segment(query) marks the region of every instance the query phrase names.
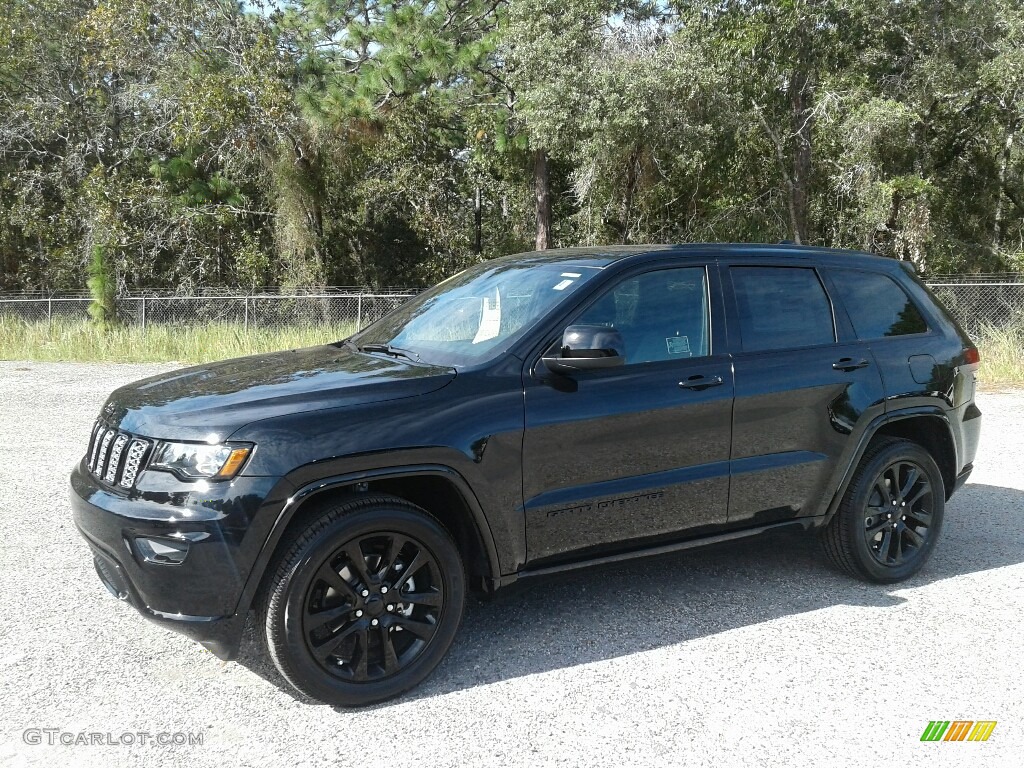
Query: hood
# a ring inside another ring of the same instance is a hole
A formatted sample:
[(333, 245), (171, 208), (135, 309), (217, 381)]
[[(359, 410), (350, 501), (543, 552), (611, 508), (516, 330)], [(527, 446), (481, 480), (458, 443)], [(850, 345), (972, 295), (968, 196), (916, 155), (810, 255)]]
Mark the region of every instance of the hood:
[(101, 419), (131, 433), (156, 438), (192, 440), (204, 440), (214, 433), (220, 441), (252, 421), (296, 413), (412, 397), (440, 389), (455, 378), (455, 369), (411, 363), (403, 359), (360, 353), (348, 346), (333, 344), (235, 359), (187, 368), (144, 379), (114, 391), (101, 412)]

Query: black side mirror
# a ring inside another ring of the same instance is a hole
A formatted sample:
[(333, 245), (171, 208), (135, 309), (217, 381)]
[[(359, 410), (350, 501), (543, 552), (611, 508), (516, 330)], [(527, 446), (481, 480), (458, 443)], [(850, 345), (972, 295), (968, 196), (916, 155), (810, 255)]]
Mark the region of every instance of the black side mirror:
[(601, 325), (572, 325), (565, 329), (558, 356), (543, 356), (543, 363), (554, 373), (567, 374), (580, 371), (614, 367), (623, 365), (625, 361), (625, 346), (621, 333), (616, 329)]

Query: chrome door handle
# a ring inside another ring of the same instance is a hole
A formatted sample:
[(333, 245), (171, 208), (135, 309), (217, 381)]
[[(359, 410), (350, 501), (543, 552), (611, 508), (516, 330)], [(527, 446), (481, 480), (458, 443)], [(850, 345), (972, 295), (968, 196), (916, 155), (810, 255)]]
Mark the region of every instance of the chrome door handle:
[(694, 376), (678, 383), (680, 388), (698, 391), (712, 387), (721, 385), (725, 382), (722, 377), (717, 375), (712, 377), (698, 376)]
[(861, 359), (857, 362), (851, 358), (843, 358), (838, 361), (833, 363), (832, 366), (834, 370), (843, 371), (851, 371), (867, 367), (871, 363), (866, 359)]

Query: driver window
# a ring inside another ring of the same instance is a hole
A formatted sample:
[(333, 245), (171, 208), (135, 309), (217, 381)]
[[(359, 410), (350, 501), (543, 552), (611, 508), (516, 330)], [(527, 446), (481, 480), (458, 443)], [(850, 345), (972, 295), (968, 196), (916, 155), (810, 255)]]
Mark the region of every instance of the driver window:
[(626, 365), (631, 364), (707, 356), (710, 348), (709, 338), (710, 318), (706, 271), (702, 266), (653, 271), (625, 279), (611, 288), (577, 318), (573, 323), (605, 325), (617, 329), (625, 342)]

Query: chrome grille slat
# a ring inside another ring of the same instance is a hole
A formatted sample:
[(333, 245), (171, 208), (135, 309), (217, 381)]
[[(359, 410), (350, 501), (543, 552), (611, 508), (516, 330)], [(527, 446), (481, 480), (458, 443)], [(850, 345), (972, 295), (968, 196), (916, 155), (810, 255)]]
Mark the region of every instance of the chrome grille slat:
[(92, 437), (88, 463), (90, 470), (95, 471), (95, 467), (100, 441), (100, 436), (103, 430), (103, 426), (101, 422), (97, 422), (94, 428)]
[(98, 420), (94, 427), (86, 457), (86, 463), (92, 475), (105, 483), (125, 488), (132, 488), (143, 465), (152, 442), (106, 426)]
[(149, 442), (135, 437), (131, 442), (128, 449), (125, 461), (125, 465), (120, 482), (120, 486), (128, 488), (133, 485), (143, 458), (149, 447)]
[(107, 429), (103, 436), (96, 464), (93, 468), (93, 471), (96, 475), (101, 477), (105, 468), (109, 449), (113, 439), (116, 434), (116, 430), (112, 429)]
[(121, 457), (123, 449), (128, 440), (127, 434), (119, 434), (115, 439), (113, 443), (104, 478), (107, 483), (114, 483), (120, 466)]

